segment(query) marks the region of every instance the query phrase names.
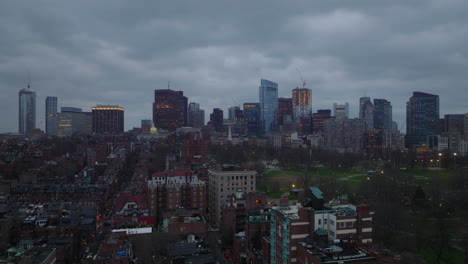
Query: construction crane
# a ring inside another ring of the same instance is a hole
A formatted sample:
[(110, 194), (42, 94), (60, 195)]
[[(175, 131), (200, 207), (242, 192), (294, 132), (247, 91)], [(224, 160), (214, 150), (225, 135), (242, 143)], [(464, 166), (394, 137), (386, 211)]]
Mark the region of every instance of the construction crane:
[(306, 81), (304, 80), (302, 75), (299, 69), (297, 67), (296, 69), (299, 75), (302, 82), (302, 88), (305, 88), (306, 84)]

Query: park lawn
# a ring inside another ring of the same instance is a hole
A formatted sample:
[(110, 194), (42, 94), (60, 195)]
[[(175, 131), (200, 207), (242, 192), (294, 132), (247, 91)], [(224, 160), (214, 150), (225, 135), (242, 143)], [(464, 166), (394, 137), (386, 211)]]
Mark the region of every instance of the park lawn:
[[(357, 171), (349, 169), (341, 168), (329, 168), (324, 167), (320, 168), (311, 168), (307, 174), (314, 176), (323, 177), (331, 176), (335, 175), (340, 178), (345, 177), (356, 174), (362, 174), (362, 172)], [(264, 175), (266, 177), (272, 177), (284, 175), (284, 174), (289, 175), (302, 175), (307, 172), (305, 171), (307, 170), (297, 170), (285, 169), (282, 169), (278, 170), (273, 170), (265, 172)]]
[[(348, 186), (352, 192), (353, 193), (354, 193), (358, 192), (361, 184), (361, 181), (357, 180), (346, 180), (342, 181), (339, 181), (340, 184), (344, 184)], [(350, 192), (349, 196), (351, 194)]]
[[(442, 255), (441, 258), (441, 262), (439, 263), (450, 264), (454, 264), (463, 263), (464, 261), (464, 257), (462, 252), (458, 250), (451, 247), (450, 248), (445, 250)], [(419, 252), (420, 254), (425, 260), (428, 264), (437, 264), (437, 256), (433, 249), (429, 247), (425, 247)]]
[(406, 174), (413, 176), (415, 182), (422, 185), (427, 185), (434, 181), (438, 184), (442, 185), (443, 187), (450, 188), (453, 181), (454, 177), (456, 177), (456, 172), (452, 170), (448, 170), (442, 169), (444, 170), (432, 169), (426, 169), (414, 168), (416, 169), (411, 169), (404, 172)]

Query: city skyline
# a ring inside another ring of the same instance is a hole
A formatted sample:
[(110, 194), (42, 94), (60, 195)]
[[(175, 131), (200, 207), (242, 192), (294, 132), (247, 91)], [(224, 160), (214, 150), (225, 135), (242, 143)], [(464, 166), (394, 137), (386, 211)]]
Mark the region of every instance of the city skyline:
[[(468, 113), (464, 99), (468, 93), (466, 75), (468, 61), (465, 49), (468, 37), (465, 27), (468, 22), (464, 14), (468, 4), (463, 1), (438, 1), (411, 3), (402, 1), (380, 4), (364, 1), (352, 3), (309, 3), (305, 1), (287, 5), (283, 3), (251, 3), (247, 6), (209, 1), (205, 3), (187, 3), (181, 7), (173, 4), (142, 6), (126, 3), (113, 4), (101, 3), (92, 5), (93, 12), (88, 15), (91, 5), (84, 3), (65, 4), (58, 2), (48, 5), (41, 3), (0, 3), (2, 18), (5, 22), (0, 27), (0, 32), (9, 37), (2, 39), (0, 80), (2, 121), (0, 132), (17, 132), (18, 107), (15, 98), (20, 90), (27, 87), (27, 72), (31, 71), (31, 89), (37, 93), (37, 123), (40, 129), (45, 129), (45, 97), (58, 96), (60, 106), (73, 106), (88, 110), (96, 104), (118, 104), (126, 108), (125, 130), (140, 126), (140, 120), (151, 118), (152, 93), (156, 89), (165, 89), (169, 80), (172, 89), (183, 91), (190, 102), (197, 102), (205, 112), (205, 120), (213, 108), (220, 108), (227, 113), (228, 108), (246, 102), (258, 102), (258, 80), (266, 78), (279, 84), (278, 97), (290, 97), (291, 90), (303, 84), (298, 69), (313, 93), (313, 113), (320, 109), (331, 109), (333, 103), (350, 102), (350, 117), (358, 117), (360, 96), (390, 100), (393, 107), (393, 118), (402, 129), (405, 125), (406, 102), (414, 91), (440, 95), (440, 115)], [(265, 9), (280, 10), (268, 24), (256, 23), (269, 16)], [(223, 19), (207, 16), (216, 12)], [(119, 10), (130, 10), (124, 17)]]

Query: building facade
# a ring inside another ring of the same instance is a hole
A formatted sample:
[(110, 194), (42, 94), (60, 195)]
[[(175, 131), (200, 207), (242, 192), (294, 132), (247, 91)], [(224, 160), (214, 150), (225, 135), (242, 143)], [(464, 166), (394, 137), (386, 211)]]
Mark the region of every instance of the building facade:
[(208, 179), (209, 192), (209, 207), (211, 223), (216, 226), (220, 224), (223, 201), (227, 200), (229, 196), (235, 195), (239, 188), (246, 192), (254, 192), (256, 189), (256, 183), (257, 171), (228, 171), (208, 170), (209, 180)]
[(188, 126), (199, 128), (202, 128), (205, 124), (205, 114), (204, 110), (200, 109), (200, 105), (197, 103), (191, 102), (188, 107)]
[(57, 114), (57, 137), (65, 137), (70, 136), (76, 133), (81, 134), (92, 134), (92, 112), (82, 112), (82, 108), (66, 107), (62, 107), (61, 112)]
[(312, 132), (315, 133), (320, 133), (324, 132), (326, 122), (332, 117), (331, 114), (331, 110), (317, 110), (317, 113), (314, 113), (312, 117)]
[(370, 131), (374, 129), (374, 106), (371, 101), (369, 97), (361, 97), (360, 99), (359, 118), (364, 121), (365, 129), (366, 131)]
[(260, 111), (260, 107), (259, 103), (244, 103), (243, 108), (244, 120), (246, 131), (249, 136), (257, 136), (261, 134), (261, 130)]
[(270, 263), (273, 264), (297, 263), (297, 248), (302, 241), (307, 237), (313, 238), (315, 227), (314, 210), (310, 208), (306, 208), (296, 205), (297, 206), (277, 207), (273, 207), (271, 211), (270, 244)]
[(278, 112), (277, 121), (278, 127), (282, 127), (283, 126), (285, 122), (292, 121), (293, 119), (293, 103), (292, 98), (278, 98)]
[(341, 105), (339, 105), (336, 103), (333, 104), (333, 114), (337, 120), (349, 119), (349, 104), (347, 101), (345, 104)]
[(156, 127), (171, 131), (173, 131), (177, 128), (187, 126), (187, 97), (184, 96), (182, 91), (175, 91), (168, 89), (162, 89), (160, 90), (155, 90), (155, 100), (153, 104), (153, 122)]
[(19, 133), (29, 137), (31, 133), (36, 127), (36, 93), (30, 90), (30, 87), (28, 83), (28, 89), (24, 89), (20, 90), (19, 95)]
[(439, 96), (431, 94), (419, 92), (414, 92), (412, 96), (407, 103), (406, 130), (407, 128), (405, 142), (406, 147), (410, 148), (427, 143), (427, 137), (435, 135), (438, 133), (439, 121)]
[(162, 214), (164, 210), (176, 209), (180, 207), (189, 208), (199, 208), (203, 213), (206, 208), (206, 186), (205, 182), (199, 179), (198, 176), (189, 171), (170, 171), (166, 172), (160, 172), (153, 174), (147, 185), (148, 205), (150, 213), (157, 217), (160, 222), (164, 216)]
[(298, 88), (298, 87), (292, 90), (292, 100), (294, 116), (294, 121), (298, 122), (305, 117), (310, 119), (310, 118), (312, 114), (312, 93), (311, 89), (307, 88)]
[(47, 135), (57, 135), (57, 110), (58, 112), (57, 103), (57, 97), (53, 96), (48, 96), (45, 103), (46, 103), (45, 115), (46, 125), (45, 131)]
[(392, 120), (392, 106), (390, 102), (384, 99), (374, 99), (373, 109), (374, 127), (375, 129), (380, 130), (391, 130), (393, 121)]
[(210, 122), (216, 132), (223, 132), (224, 130), (224, 115), (223, 110), (222, 110), (218, 108), (214, 108), (212, 113), (210, 115)]
[(261, 112), (260, 113), (260, 119), (262, 123), (262, 133), (267, 133), (271, 131), (276, 131), (277, 123), (278, 101), (278, 84), (274, 82), (263, 79), (261, 79), (261, 84), (259, 88), (259, 100)]
[(96, 107), (92, 107), (92, 133), (122, 133), (124, 130), (124, 108), (120, 107), (116, 105), (97, 105)]

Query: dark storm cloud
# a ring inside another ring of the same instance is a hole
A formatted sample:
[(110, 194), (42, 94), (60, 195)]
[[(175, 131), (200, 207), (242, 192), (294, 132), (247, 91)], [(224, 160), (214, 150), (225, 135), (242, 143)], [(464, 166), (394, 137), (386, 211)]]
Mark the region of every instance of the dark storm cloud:
[(405, 103), (415, 90), (441, 95), (441, 113), (468, 113), (465, 99), (467, 95), (468, 43), (468, 3), (462, 0), (368, 1), (253, 1), (241, 4), (230, 1), (173, 1), (169, 3), (117, 1), (0, 1), (0, 94), (2, 118), (0, 131), (17, 131), (17, 92), (26, 86), (27, 71), (31, 72), (33, 90), (37, 92), (38, 125), (43, 118), (45, 96), (59, 96), (59, 106), (81, 107), (87, 111), (95, 104), (118, 104), (126, 108), (126, 129), (139, 125), (139, 120), (152, 117), (153, 89), (167, 88), (167, 82), (171, 81), (171, 88), (184, 91), (190, 101), (199, 102), (207, 113), (216, 107), (226, 110), (228, 106), (258, 101), (258, 88), (260, 77), (279, 82), (279, 95), (283, 97), (291, 96), (291, 89), (301, 85), (298, 68), (307, 81), (307, 86), (313, 89), (313, 110), (330, 108), (333, 102), (350, 102), (352, 115), (356, 116), (358, 99), (365, 93), (373, 98), (384, 98), (392, 101), (395, 121), (402, 125), (405, 117)]

